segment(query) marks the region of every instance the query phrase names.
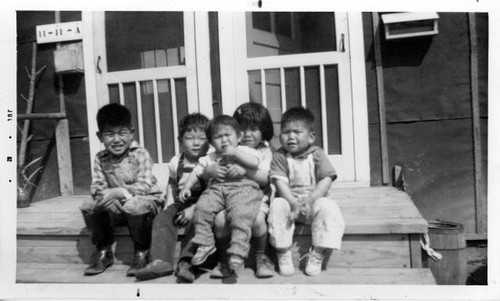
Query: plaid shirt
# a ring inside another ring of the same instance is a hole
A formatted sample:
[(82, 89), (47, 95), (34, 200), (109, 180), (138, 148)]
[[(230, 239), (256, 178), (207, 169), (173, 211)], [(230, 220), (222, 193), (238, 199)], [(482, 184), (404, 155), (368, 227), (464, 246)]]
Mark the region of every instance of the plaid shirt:
[(156, 184), (157, 180), (152, 173), (153, 162), (147, 150), (139, 145), (136, 141), (132, 141), (129, 150), (120, 158), (116, 158), (106, 150), (101, 151), (96, 155), (94, 163), (94, 174), (91, 186), (91, 194), (94, 200), (100, 200), (102, 191), (110, 188), (121, 187), (127, 189), (127, 191), (133, 195), (149, 195), (156, 194), (160, 195), (161, 191)]

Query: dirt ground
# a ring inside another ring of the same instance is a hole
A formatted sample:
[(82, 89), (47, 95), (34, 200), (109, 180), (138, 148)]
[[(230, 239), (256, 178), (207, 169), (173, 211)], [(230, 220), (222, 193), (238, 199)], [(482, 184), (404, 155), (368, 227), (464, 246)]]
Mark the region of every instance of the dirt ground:
[(468, 276), (466, 284), (469, 285), (487, 285), (487, 241), (467, 241), (466, 255)]

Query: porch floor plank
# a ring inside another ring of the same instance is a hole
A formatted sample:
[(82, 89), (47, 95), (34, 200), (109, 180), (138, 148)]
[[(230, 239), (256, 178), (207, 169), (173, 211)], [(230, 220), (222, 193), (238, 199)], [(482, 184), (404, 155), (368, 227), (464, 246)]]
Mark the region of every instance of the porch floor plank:
[[(331, 188), (330, 194), (337, 202), (343, 213), (346, 224), (345, 234), (371, 234), (404, 233), (427, 233), (427, 223), (422, 217), (408, 194), (391, 187), (368, 187), (366, 188)], [(88, 194), (78, 196), (58, 197), (34, 203), (30, 207), (18, 209), (17, 220), (17, 235), (88, 235), (79, 207), (85, 199), (89, 198)], [(297, 227), (296, 233), (305, 234), (309, 231), (308, 227)], [(125, 227), (118, 227), (116, 235), (128, 233)]]
[[(227, 283), (250, 284), (345, 284), (386, 284), (390, 285), (399, 284), (423, 284), (432, 285), (436, 284), (430, 269), (382, 268), (337, 268), (324, 270), (320, 276), (311, 277), (298, 270), (292, 277), (286, 277), (276, 274), (273, 278), (261, 279), (256, 278), (252, 269), (247, 268), (235, 275), (223, 280), (209, 278), (209, 273), (201, 273), (195, 284), (216, 284)], [(128, 265), (114, 265), (101, 274), (93, 276), (83, 276), (83, 271), (86, 266), (85, 264), (29, 263), (17, 263), (17, 283), (72, 283), (127, 284), (139, 283), (144, 284), (176, 284), (176, 276), (170, 276), (139, 282), (133, 277), (124, 276)]]

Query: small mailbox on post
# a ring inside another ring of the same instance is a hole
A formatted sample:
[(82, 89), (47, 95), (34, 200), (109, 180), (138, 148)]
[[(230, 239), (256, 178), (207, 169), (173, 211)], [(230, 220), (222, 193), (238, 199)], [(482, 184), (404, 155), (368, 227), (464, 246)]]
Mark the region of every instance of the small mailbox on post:
[[(49, 24), (37, 26), (36, 29), (37, 43), (39, 44), (80, 40), (82, 39), (81, 21), (71, 22)], [(83, 56), (83, 49), (82, 42), (73, 42), (75, 43), (61, 44), (54, 52), (54, 59), (55, 71), (57, 74), (70, 73), (81, 73), (84, 71)]]
[(433, 12), (413, 12), (409, 13), (386, 13), (381, 15), (382, 23), (384, 24), (385, 38), (387, 40), (423, 36), (434, 35), (438, 34), (438, 21), (439, 17), (437, 13)]

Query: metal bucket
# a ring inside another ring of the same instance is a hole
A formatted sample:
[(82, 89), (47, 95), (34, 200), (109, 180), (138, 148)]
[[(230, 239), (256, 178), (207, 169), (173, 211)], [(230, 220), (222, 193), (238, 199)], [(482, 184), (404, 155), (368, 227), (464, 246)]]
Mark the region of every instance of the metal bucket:
[(465, 252), (466, 244), (464, 236), (464, 228), (463, 224), (445, 221), (428, 221), (430, 244), (431, 248), (443, 255), (442, 260), (437, 261), (429, 260), (429, 267), (435, 277), (438, 284), (447, 285), (466, 285), (467, 271)]

